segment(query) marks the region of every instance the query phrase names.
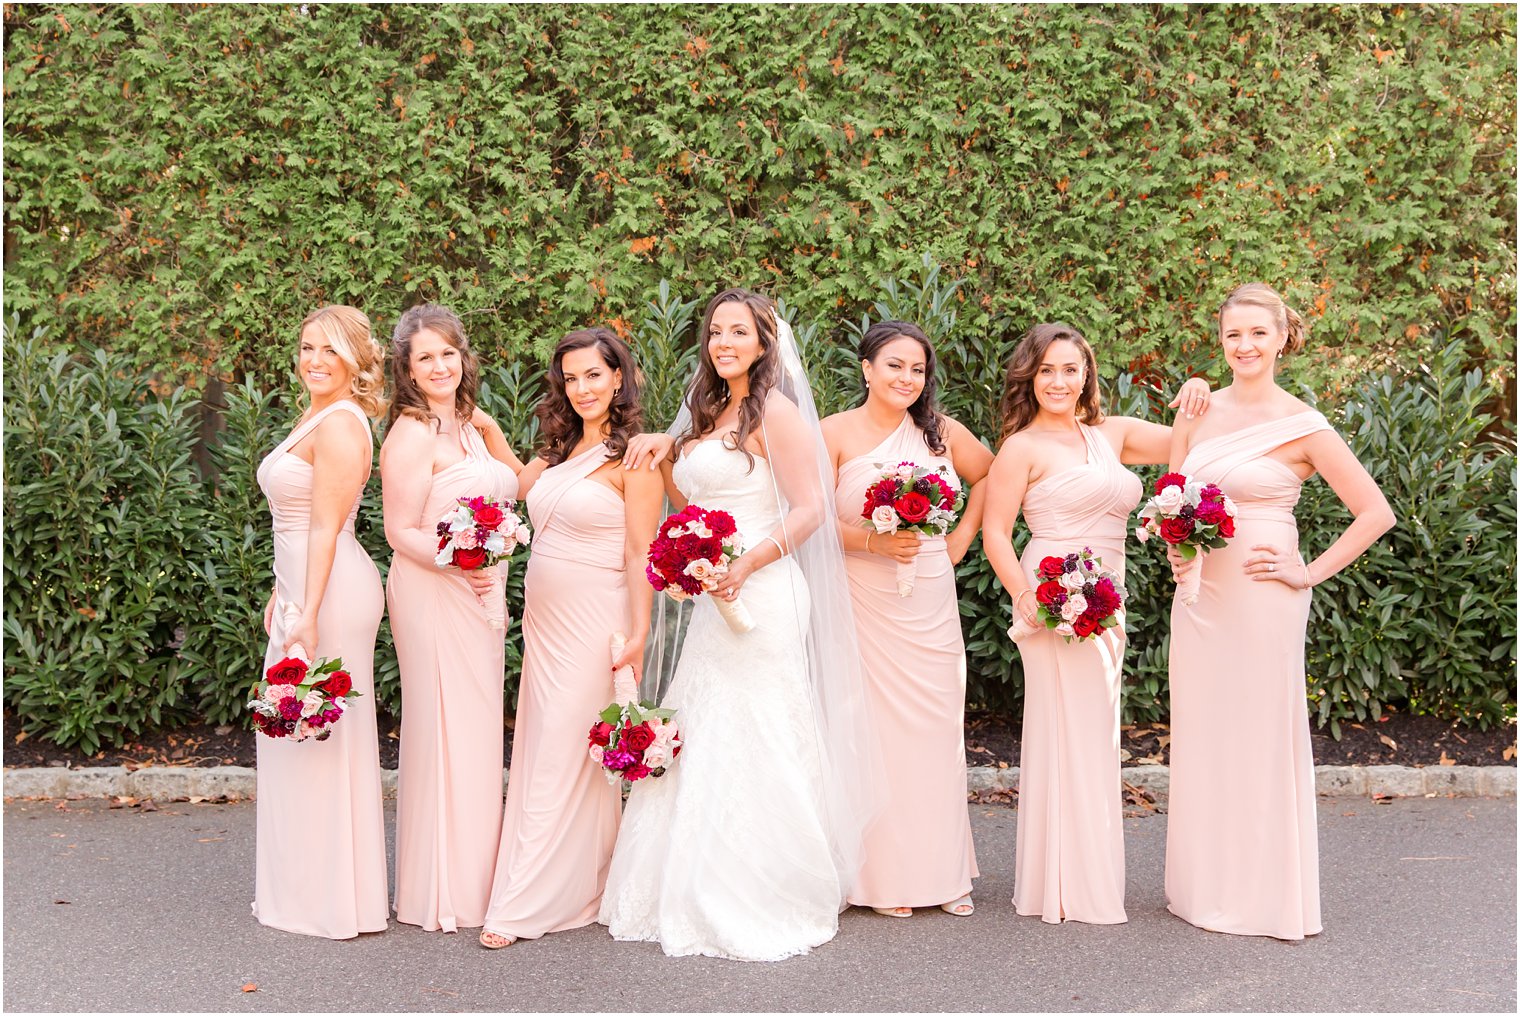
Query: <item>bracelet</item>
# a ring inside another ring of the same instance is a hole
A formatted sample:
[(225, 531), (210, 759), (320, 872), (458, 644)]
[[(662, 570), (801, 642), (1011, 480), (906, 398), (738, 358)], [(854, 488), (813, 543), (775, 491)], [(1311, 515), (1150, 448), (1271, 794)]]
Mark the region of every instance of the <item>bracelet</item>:
[(778, 549), (782, 557), (786, 557), (786, 550), (784, 546), (772, 536), (767, 536), (766, 539), (773, 543)]
[(1314, 583), (1311, 571), (1308, 563), (1304, 561), (1305, 583), (1304, 588), (1307, 590), (1313, 588)]
[(866, 536), (865, 547), (865, 553), (872, 553), (870, 541), (875, 532), (868, 531)]
[(1017, 594), (1014, 601), (1014, 606), (1017, 611), (1018, 604), (1022, 596), (1027, 594), (1030, 595), (1035, 595), (1034, 590), (1027, 588), (1018, 594)]

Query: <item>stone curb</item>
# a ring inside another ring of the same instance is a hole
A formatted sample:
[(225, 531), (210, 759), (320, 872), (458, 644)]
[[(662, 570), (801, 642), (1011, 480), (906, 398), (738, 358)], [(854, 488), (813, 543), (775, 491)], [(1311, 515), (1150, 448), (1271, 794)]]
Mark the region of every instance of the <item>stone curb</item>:
[[(129, 771), (123, 767), (98, 767), (71, 769), (60, 767), (5, 769), (0, 789), (5, 798), (70, 799), (124, 797), (165, 800), (187, 798), (242, 800), (256, 797), (256, 776), (254, 768), (235, 766), (201, 768), (149, 766)], [(1516, 768), (1512, 766), (1345, 766), (1321, 765), (1316, 767), (1317, 793), (1331, 797), (1411, 797), (1434, 796), (1475, 797), (1516, 797)], [(1125, 766), (1121, 771), (1122, 782), (1143, 790), (1159, 800), (1168, 796), (1169, 766)], [(968, 767), (968, 790), (974, 793), (1018, 788), (1019, 768)], [(396, 770), (382, 770), (382, 789), (386, 798), (395, 797)]]

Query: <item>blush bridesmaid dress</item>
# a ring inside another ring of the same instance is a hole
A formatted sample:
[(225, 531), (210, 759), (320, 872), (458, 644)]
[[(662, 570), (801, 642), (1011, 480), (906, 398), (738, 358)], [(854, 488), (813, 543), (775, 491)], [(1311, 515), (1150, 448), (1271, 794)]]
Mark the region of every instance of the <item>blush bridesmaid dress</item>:
[(611, 640), (615, 633), (629, 634), (624, 501), (615, 489), (589, 476), (608, 461), (607, 445), (598, 444), (580, 455), (543, 470), (526, 499), (535, 535), (525, 578), (524, 653), (508, 788), (486, 929), (499, 935), (530, 939), (591, 924), (596, 920), (619, 825), (621, 794), (589, 756), (587, 732), (613, 696)]
[[(943, 537), (922, 539), (912, 595), (898, 596), (896, 560), (858, 551), (844, 555), (861, 655), (867, 715), (886, 769), (864, 775), (883, 782), (882, 799), (889, 803), (866, 830), (862, 866), (848, 900), (851, 904), (881, 908), (935, 906), (959, 899), (972, 891), (972, 879), (979, 876), (968, 815), (964, 730), (966, 666), (953, 569)], [(877, 447), (840, 465), (835, 494), (836, 512), (845, 525), (861, 525), (865, 491), (890, 467), (907, 460), (920, 466), (952, 468), (949, 459), (933, 454), (910, 415)]]
[[(340, 658), (360, 696), (353, 699), (327, 739), (297, 742), (257, 735), (256, 889), (253, 911), (260, 924), (296, 933), (339, 939), (387, 929), (385, 838), (373, 680), (374, 643), (384, 604), (378, 569), (355, 538), (353, 528), (359, 505), (357, 497), (340, 533), (318, 621), (319, 656)], [(287, 617), (298, 616), (304, 594), (314, 468), (289, 450), (334, 412), (353, 412), (369, 434), (370, 422), (357, 405), (344, 399), (324, 409), (292, 431), (260, 464), (256, 476), (272, 510), (276, 588), (273, 629), (264, 660), (265, 669), (284, 657)]]
[[(1042, 629), (1017, 641), (1024, 670), (1025, 693), (1016, 842), (1015, 903), (1017, 913), (1052, 923), (1070, 920), (1093, 924), (1125, 923), (1125, 876), (1119, 748), (1120, 693), (1125, 635), (1122, 623), (1094, 638), (1068, 644), (1052, 630)], [(1095, 429), (1079, 423), (1086, 447), (1088, 463), (1047, 476), (1027, 491), (1022, 512), (1032, 535), (1020, 559), (1031, 588), (1038, 586), (1037, 569), (1042, 558), (1091, 550), (1105, 569), (1124, 576), (1128, 518), (1141, 500), (1142, 481), (1122, 464), (1106, 439)]]
[(1255, 544), (1299, 547), (1294, 510), (1303, 483), (1287, 465), (1270, 457), (1270, 452), (1289, 441), (1331, 428), (1320, 412), (1309, 411), (1200, 441), (1189, 452), (1181, 468), (1188, 476), (1216, 484), (1237, 504), (1236, 533), (1226, 546), (1203, 556), (1198, 600), (1191, 608), (1174, 599), (1171, 620), (1170, 671), (1171, 705), (1170, 781), (1165, 885), (1170, 911), (1190, 923), (1212, 931), (1298, 940), (1321, 931), (1315, 785), (1304, 671), (1304, 645), (1311, 593), (1274, 581), (1255, 581), (1242, 569)]
[[(461, 572), (422, 564), (396, 553), (387, 580), (387, 598), (402, 687), (402, 720), (397, 798), (395, 909), (399, 921), (432, 931), (480, 927), (485, 918), (500, 833), (504, 728), (504, 633), (491, 627), (486, 610)], [(429, 530), (462, 497), (513, 498), (518, 484), (511, 469), (491, 456), (478, 432), (467, 424), (460, 428), (465, 457), (420, 481), (430, 486), (421, 517), (405, 524)]]

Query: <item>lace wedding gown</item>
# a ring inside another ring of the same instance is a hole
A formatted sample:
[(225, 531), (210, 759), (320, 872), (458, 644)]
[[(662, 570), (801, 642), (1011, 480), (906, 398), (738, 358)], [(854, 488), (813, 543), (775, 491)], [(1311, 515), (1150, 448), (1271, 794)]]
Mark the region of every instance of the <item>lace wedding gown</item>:
[[(790, 555), (753, 573), (739, 595), (757, 625), (744, 635), (732, 633), (706, 595), (696, 598), (690, 626), (664, 705), (673, 708), (685, 747), (666, 775), (634, 783), (616, 846), (599, 918), (617, 940), (658, 941), (667, 955), (704, 955), (744, 960), (778, 960), (803, 953), (835, 936), (843, 892), (827, 829), (818, 731), (804, 645), (811, 600), (803, 575)], [(766, 462), (757, 455), (752, 470), (743, 454), (714, 439), (692, 444), (674, 466), (674, 482), (692, 503), (734, 515), (746, 549), (757, 545), (779, 525), (782, 514)]]

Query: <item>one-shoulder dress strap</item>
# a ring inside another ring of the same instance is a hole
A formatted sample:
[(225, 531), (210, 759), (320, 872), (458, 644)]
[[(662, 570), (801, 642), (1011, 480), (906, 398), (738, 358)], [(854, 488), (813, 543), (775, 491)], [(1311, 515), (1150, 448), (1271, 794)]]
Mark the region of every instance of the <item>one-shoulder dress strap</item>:
[(576, 483), (588, 477), (608, 461), (608, 447), (604, 442), (593, 446), (577, 456), (547, 468), (540, 475), (529, 495), (529, 508), (536, 529), (542, 530), (553, 516), (558, 505), (565, 495)]

